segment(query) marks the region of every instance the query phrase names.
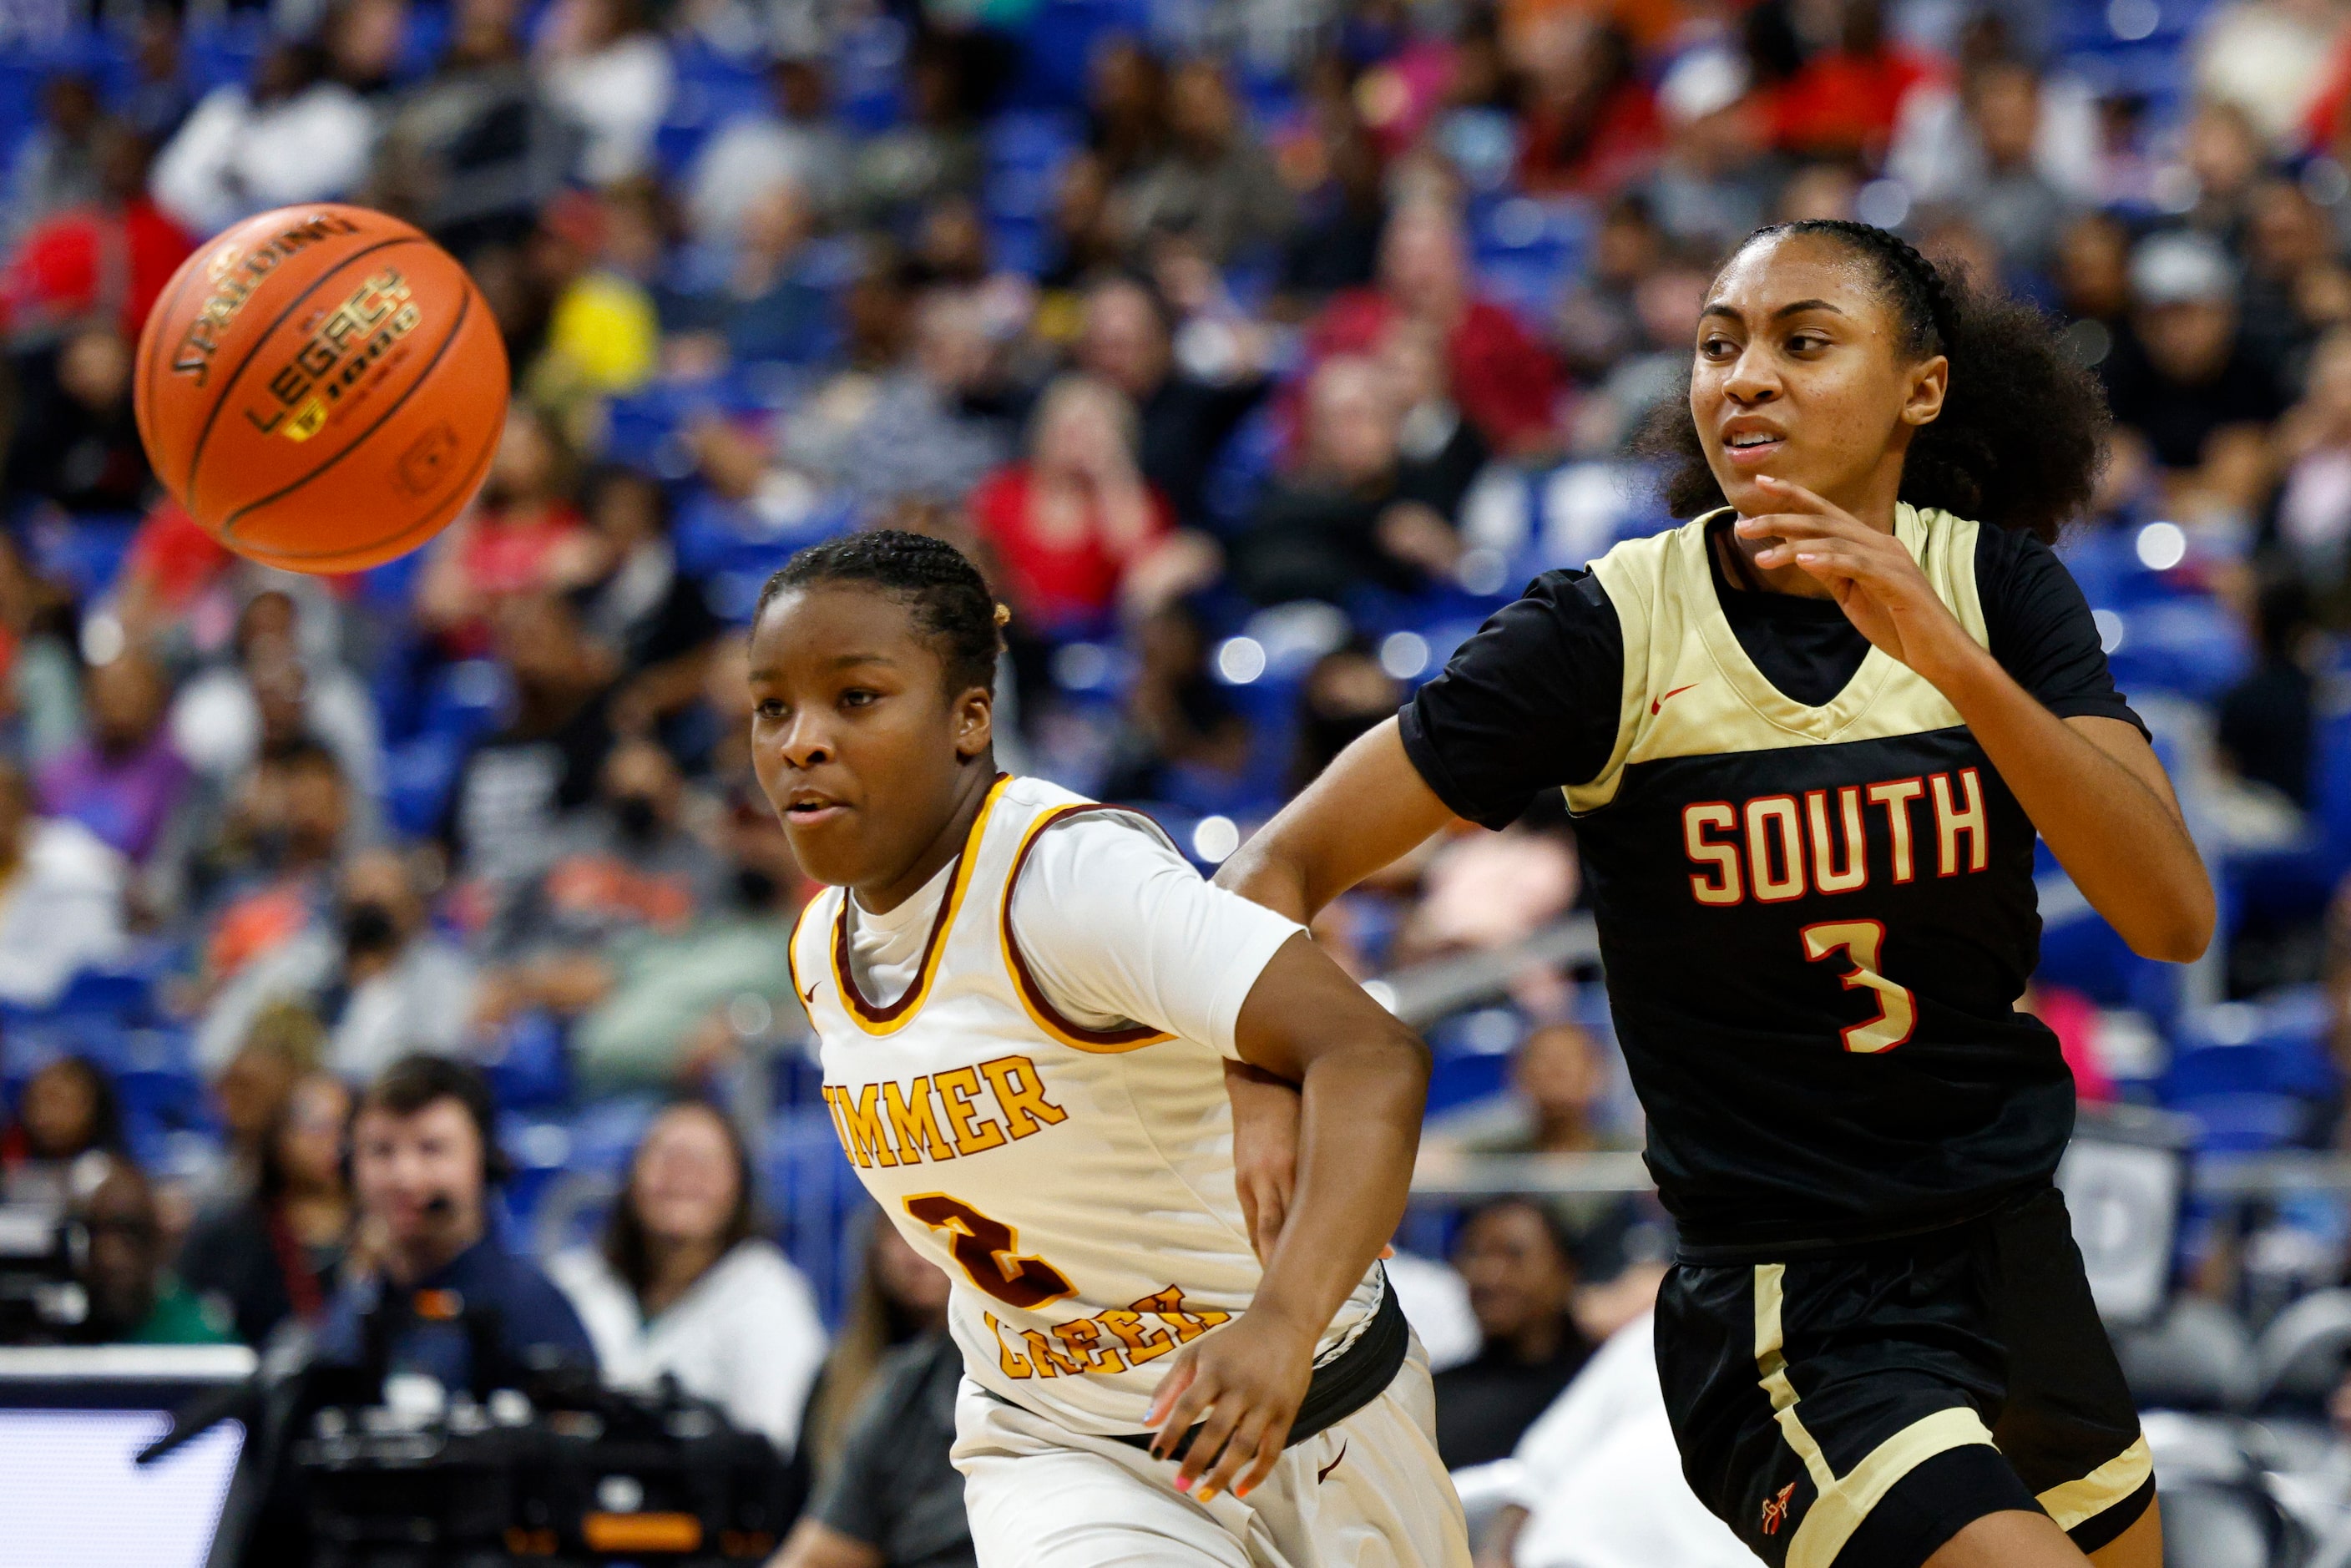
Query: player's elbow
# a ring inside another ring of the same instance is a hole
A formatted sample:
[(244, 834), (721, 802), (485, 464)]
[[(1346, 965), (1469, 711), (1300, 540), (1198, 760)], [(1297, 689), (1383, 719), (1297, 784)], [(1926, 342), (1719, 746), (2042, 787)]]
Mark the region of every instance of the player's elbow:
[(2133, 953), (2145, 959), (2179, 964), (2194, 963), (2207, 952), (2216, 929), (2217, 911), (2209, 883), (2143, 911), (2122, 934)]

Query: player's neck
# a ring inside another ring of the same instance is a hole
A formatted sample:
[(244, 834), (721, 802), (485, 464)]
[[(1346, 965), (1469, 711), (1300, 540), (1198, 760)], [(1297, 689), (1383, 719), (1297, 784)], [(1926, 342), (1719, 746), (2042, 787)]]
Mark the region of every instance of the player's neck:
[(991, 753), (967, 762), (957, 783), (956, 805), (943, 828), (903, 872), (875, 883), (855, 885), (852, 890), (859, 908), (869, 914), (884, 915), (924, 887), (961, 852), (984, 806), (997, 774)]

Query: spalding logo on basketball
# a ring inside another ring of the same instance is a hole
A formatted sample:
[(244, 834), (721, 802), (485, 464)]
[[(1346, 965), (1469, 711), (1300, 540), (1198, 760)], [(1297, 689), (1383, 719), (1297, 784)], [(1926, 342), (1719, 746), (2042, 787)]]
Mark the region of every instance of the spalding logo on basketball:
[(161, 294), (141, 332), (133, 378), (137, 424), (155, 475), (199, 524), (235, 552), (269, 566), (320, 574), (380, 565), (424, 543), (456, 517), (486, 476), (504, 425), (510, 374), (501, 338), (485, 298), (455, 259), (410, 225), (372, 210), (316, 204), (263, 214), (228, 229), (188, 258)]

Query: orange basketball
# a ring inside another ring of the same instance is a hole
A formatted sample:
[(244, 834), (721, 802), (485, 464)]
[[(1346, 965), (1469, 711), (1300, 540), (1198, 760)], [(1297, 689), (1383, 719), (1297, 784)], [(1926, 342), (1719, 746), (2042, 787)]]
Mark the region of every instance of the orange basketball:
[(508, 361), (486, 300), (455, 258), (409, 225), (366, 208), (324, 204), (278, 209), (236, 225), (196, 250), (162, 292), (142, 330), (133, 373), (136, 422), (156, 476), (201, 525), (232, 550), (267, 565), (316, 574), (362, 570), (416, 549), (452, 521), (485, 477), (501, 434), (508, 395)]

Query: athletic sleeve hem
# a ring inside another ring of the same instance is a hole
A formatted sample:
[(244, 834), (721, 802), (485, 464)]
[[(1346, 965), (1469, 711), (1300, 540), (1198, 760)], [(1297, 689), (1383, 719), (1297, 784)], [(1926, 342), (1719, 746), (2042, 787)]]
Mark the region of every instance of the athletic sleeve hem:
[(1457, 816), (1495, 831), (1508, 827), (1526, 809), (1524, 800), (1512, 809), (1493, 808), (1481, 812), (1471, 804), (1466, 791), (1454, 780), (1427, 734), (1418, 710), (1418, 697), (1405, 704), (1398, 713), (1399, 736), (1408, 758), (1432, 792)]

